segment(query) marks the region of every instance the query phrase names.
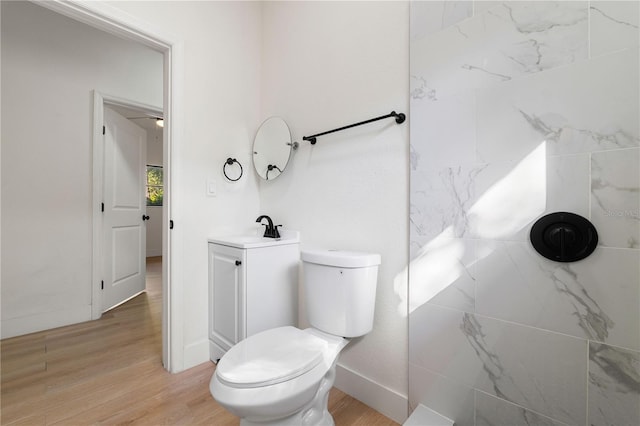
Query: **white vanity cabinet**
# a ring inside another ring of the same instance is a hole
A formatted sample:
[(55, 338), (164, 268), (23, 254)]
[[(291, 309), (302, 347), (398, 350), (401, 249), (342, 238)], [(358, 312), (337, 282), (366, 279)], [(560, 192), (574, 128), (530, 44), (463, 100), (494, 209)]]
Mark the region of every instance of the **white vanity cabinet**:
[(264, 330), (287, 325), (297, 325), (298, 276), (299, 254), (299, 240), (294, 232), (295, 237), (283, 238), (278, 240), (259, 237), (231, 237), (209, 240), (208, 248), (209, 270), (209, 331), (210, 359), (215, 362), (234, 344), (247, 337)]

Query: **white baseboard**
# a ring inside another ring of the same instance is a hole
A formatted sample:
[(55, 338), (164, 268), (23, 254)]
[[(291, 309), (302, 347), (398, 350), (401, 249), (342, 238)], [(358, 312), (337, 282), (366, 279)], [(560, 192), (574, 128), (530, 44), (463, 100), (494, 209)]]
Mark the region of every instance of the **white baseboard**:
[(414, 410), (414, 411), (403, 425), (404, 426), (454, 426), (454, 421), (440, 414), (421, 404)]
[(146, 252), (146, 257), (155, 257), (162, 256), (162, 250), (161, 248), (159, 249), (148, 249)]
[(1, 320), (0, 331), (0, 338), (4, 339), (59, 327), (88, 321), (92, 319), (91, 304), (70, 309), (42, 313), (21, 317)]
[(408, 411), (408, 400), (407, 396), (402, 395), (355, 372), (345, 367), (338, 364), (336, 370), (336, 374), (335, 387), (355, 398), (379, 412), (401, 424), (407, 419)]
[(203, 363), (209, 361), (209, 341), (206, 337), (205, 339), (189, 344), (184, 347), (184, 370), (191, 368), (195, 366)]

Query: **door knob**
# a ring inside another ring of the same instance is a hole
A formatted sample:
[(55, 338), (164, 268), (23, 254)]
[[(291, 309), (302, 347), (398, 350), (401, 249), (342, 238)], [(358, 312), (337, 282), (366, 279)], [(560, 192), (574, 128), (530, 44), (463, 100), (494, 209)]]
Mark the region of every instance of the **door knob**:
[(144, 215), (143, 213), (142, 218), (142, 220), (145, 221), (145, 220), (149, 220), (150, 217), (148, 215)]

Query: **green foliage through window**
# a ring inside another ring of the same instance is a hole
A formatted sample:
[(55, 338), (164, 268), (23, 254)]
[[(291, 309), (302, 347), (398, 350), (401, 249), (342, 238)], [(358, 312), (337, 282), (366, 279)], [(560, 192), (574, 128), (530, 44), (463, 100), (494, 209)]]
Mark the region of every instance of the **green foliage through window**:
[(163, 206), (163, 197), (164, 193), (163, 188), (163, 171), (162, 166), (153, 166), (147, 165), (147, 183), (146, 194), (147, 206)]

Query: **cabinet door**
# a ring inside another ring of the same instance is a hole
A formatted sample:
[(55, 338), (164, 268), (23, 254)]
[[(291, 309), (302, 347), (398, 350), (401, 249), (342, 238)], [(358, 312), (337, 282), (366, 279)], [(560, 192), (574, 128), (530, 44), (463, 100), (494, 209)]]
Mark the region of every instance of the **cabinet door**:
[(245, 338), (245, 329), (244, 288), (245, 266), (244, 251), (220, 245), (210, 244), (209, 249), (209, 328), (210, 338), (216, 343), (227, 350), (236, 343)]

